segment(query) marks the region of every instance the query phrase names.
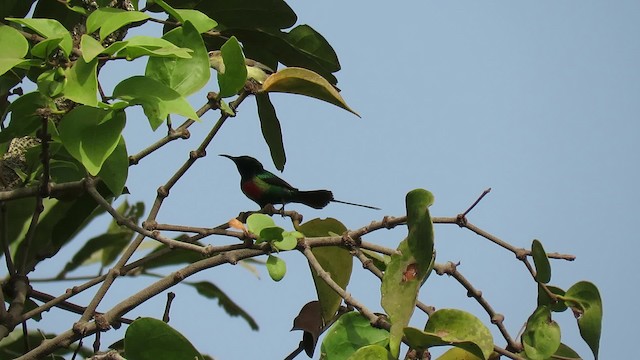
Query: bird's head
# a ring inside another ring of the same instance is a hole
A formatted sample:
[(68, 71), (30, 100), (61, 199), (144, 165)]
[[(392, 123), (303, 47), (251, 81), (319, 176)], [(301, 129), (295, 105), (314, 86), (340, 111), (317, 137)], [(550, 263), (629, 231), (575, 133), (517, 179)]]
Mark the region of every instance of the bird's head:
[(248, 156), (240, 156), (236, 157), (224, 154), (220, 154), (220, 156), (225, 157), (231, 160), (235, 163), (240, 174), (242, 178), (251, 177), (265, 170), (262, 165), (259, 161), (252, 157)]

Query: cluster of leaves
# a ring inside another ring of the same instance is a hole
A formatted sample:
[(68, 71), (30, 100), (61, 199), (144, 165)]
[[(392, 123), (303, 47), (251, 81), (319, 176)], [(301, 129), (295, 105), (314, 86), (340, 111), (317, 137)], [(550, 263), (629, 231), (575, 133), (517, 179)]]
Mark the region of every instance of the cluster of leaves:
[[(141, 106), (153, 131), (166, 124), (172, 132), (172, 114), (186, 118), (184, 127), (203, 116), (185, 99), (210, 84), (211, 51), (219, 51), (221, 66), (216, 67), (218, 92), (209, 96), (209, 107), (220, 109), (221, 119), (234, 115), (239, 93), (255, 95), (262, 132), (276, 168), (283, 170), (286, 159), (280, 124), (268, 94), (278, 92), (299, 94), (322, 100), (354, 113), (337, 91), (334, 73), (340, 69), (336, 54), (326, 40), (308, 25), (299, 25), (292, 9), (283, 0), (198, 0), (148, 1), (145, 9), (139, 9), (137, 1), (81, 1), (33, 0), (6, 2), (0, 12), (0, 47), (0, 110), (2, 117), (0, 136), (0, 183), (2, 191), (3, 248), (10, 280), (27, 278), (39, 263), (56, 256), (97, 216), (108, 210), (114, 220), (105, 232), (86, 241), (56, 277), (62, 279), (85, 264), (100, 263), (101, 270), (119, 259), (136, 238), (154, 235), (137, 225), (144, 213), (144, 205), (123, 203), (114, 210), (109, 203), (125, 192), (130, 158), (123, 132), (130, 107)], [(458, 309), (442, 309), (431, 313), (423, 330), (407, 327), (417, 305), (419, 291), (436, 266), (433, 225), (428, 208), (434, 202), (431, 192), (418, 189), (406, 195), (408, 237), (383, 256), (346, 241), (340, 246), (309, 246), (315, 239), (340, 238), (349, 231), (338, 219), (315, 219), (286, 230), (277, 226), (269, 216), (258, 214), (248, 217), (243, 236), (256, 240), (245, 249), (259, 250), (256, 255), (267, 254), (266, 268), (276, 282), (286, 275), (286, 265), (276, 252), (299, 250), (309, 259), (318, 300), (303, 308), (293, 327), (303, 330), (304, 348), (311, 357), (321, 332), (329, 329), (321, 347), (323, 359), (398, 359), (402, 342), (422, 353), (435, 346), (453, 346), (440, 359), (487, 359), (494, 356), (495, 342), (488, 329), (477, 317)], [(603, 307), (596, 287), (586, 281), (577, 283), (566, 291), (547, 285), (551, 277), (549, 261), (541, 243), (533, 241), (532, 250), (539, 290), (538, 306), (529, 319), (522, 337), (522, 348), (508, 349), (529, 359), (578, 358), (578, 354), (560, 342), (560, 328), (551, 318), (552, 313), (572, 309), (578, 316), (579, 330), (597, 358)], [(131, 323), (124, 338), (124, 351), (129, 359), (165, 358), (177, 352), (188, 358), (205, 358), (182, 336), (162, 321), (144, 318)], [(386, 313), (379, 318), (341, 292), (349, 286), (355, 253), (362, 253), (381, 274), (380, 302)], [(197, 264), (203, 255), (185, 248), (172, 249), (160, 244), (139, 265), (117, 269), (152, 276), (154, 270), (169, 265)], [(110, 90), (101, 85), (101, 76), (115, 60), (129, 60), (147, 59), (145, 73), (123, 79)], [(254, 319), (211, 282), (184, 282), (206, 297), (217, 300), (229, 314), (241, 317), (257, 330)], [(0, 355), (14, 357), (20, 353), (14, 323), (0, 323)], [(162, 36), (127, 36), (127, 30), (153, 21), (164, 23)], [(277, 69), (279, 63), (287, 67), (257, 79), (252, 71), (256, 60), (267, 69)], [(39, 307), (31, 298), (25, 299), (23, 315)], [(199, 247), (196, 237), (184, 236), (174, 240)], [(11, 281), (4, 283), (5, 301), (11, 301)], [(36, 337), (35, 346), (53, 335), (29, 334)], [(29, 81), (34, 91), (23, 94), (22, 83)], [(342, 302), (360, 311), (344, 314)], [(96, 184), (97, 194), (87, 191), (89, 184)], [(28, 318), (37, 320), (44, 307)], [(26, 17), (33, 7), (33, 18)]]

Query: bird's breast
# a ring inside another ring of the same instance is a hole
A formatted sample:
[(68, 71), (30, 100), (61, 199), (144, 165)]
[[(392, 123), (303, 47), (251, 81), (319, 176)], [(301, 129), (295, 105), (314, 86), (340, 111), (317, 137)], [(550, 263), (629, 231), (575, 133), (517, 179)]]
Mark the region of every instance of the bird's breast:
[(245, 181), (241, 183), (241, 189), (246, 196), (255, 201), (260, 198), (264, 191), (255, 181)]

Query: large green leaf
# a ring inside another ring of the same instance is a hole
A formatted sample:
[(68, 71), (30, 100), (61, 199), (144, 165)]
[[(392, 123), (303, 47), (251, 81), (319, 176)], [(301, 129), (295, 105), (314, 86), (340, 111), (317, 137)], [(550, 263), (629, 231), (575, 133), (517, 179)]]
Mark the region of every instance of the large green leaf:
[(228, 27), (255, 28), (276, 28), (278, 29), (287, 28), (294, 25), (297, 20), (295, 12), (282, 0), (237, 0), (233, 1), (217, 0), (208, 0), (199, 2), (196, 8), (220, 23)]
[(281, 70), (269, 76), (262, 86), (262, 91), (267, 92), (276, 92), (297, 94), (319, 99), (337, 106), (346, 110), (358, 116), (358, 113), (349, 107), (336, 89), (322, 76), (310, 70), (302, 68), (289, 67)]
[(129, 159), (124, 138), (121, 136), (116, 146), (111, 154), (104, 162), (98, 175), (109, 189), (116, 197), (122, 194), (124, 188), (128, 177)]
[(582, 337), (589, 346), (594, 355), (595, 359), (598, 359), (599, 344), (601, 334), (603, 310), (600, 294), (596, 286), (592, 283), (585, 281), (580, 281), (568, 289), (565, 295), (560, 297), (573, 310), (577, 317), (578, 326)]
[(286, 160), (286, 156), (284, 148), (280, 123), (277, 117), (275, 109), (268, 96), (266, 93), (258, 93), (256, 97), (259, 117), (263, 136), (270, 150), (272, 160), (275, 166), (278, 170), (283, 171)]
[(423, 331), (413, 328), (405, 328), (404, 333), (409, 345), (414, 348), (425, 349), (436, 346), (453, 346), (458, 347), (467, 351), (482, 359), (488, 359), (493, 351), (493, 338), (488, 328), (475, 316), (467, 312), (456, 309), (440, 309), (429, 316), (429, 319)]
[(547, 359), (557, 351), (560, 345), (560, 340), (561, 334), (559, 325), (551, 319), (551, 312), (549, 308), (543, 305), (537, 308), (527, 321), (526, 327), (522, 335), (523, 346), (528, 359), (533, 360), (542, 360)]
[(7, 143), (17, 137), (21, 137), (34, 134), (37, 129), (42, 125), (42, 119), (38, 114), (40, 109), (47, 109), (52, 110), (54, 106), (51, 100), (40, 93), (36, 91), (22, 95), (9, 105), (8, 110), (11, 115), (11, 120), (8, 126), (0, 131), (0, 143)]
[(434, 241), (433, 226), (428, 207), (433, 204), (434, 198), (429, 191), (422, 189), (417, 189), (409, 192), (406, 197), (407, 224), (409, 232), (408, 237), (399, 244), (398, 253), (391, 256), (391, 260), (383, 276), (381, 287), (382, 298), (381, 303), (391, 321), (391, 328), (390, 349), (392, 354), (397, 357), (403, 334), (403, 330), (408, 324), (415, 307), (419, 289), (429, 274), (434, 252)]
[(386, 347), (389, 341), (389, 334), (386, 330), (373, 327), (370, 323), (369, 320), (357, 312), (351, 312), (341, 316), (331, 327), (328, 331), (322, 343), (321, 350), (321, 359), (326, 360), (348, 359), (352, 355), (359, 349), (371, 345), (377, 345), (382, 347)]
[(3, 50), (0, 54), (0, 75), (5, 73), (15, 66), (23, 62), (24, 61), (24, 57), (27, 53), (29, 49), (29, 45), (24, 36), (15, 29), (6, 25), (0, 24), (0, 46)]
[(71, 155), (83, 164), (90, 174), (97, 175), (106, 159), (110, 156), (117, 146), (120, 140), (122, 131), (126, 121), (124, 112), (107, 110), (86, 106), (80, 106), (75, 108), (64, 116), (58, 129), (64, 146)]
[(217, 74), (218, 82), (220, 90), (219, 97), (229, 97), (237, 94), (243, 87), (247, 78), (247, 71), (245, 63), (245, 59), (239, 43), (235, 37), (231, 37), (221, 48), (221, 54), (223, 61), (223, 70), (219, 70)]
[(86, 21), (87, 29), (87, 33), (92, 33), (97, 30), (100, 29), (99, 35), (101, 40), (105, 39), (108, 35), (126, 25), (136, 22), (148, 19), (150, 17), (148, 14), (136, 11), (129, 11), (108, 7), (106, 7), (97, 9), (90, 14)]
[(125, 337), (125, 352), (127, 360), (160, 360), (164, 359), (179, 360), (204, 360), (204, 358), (182, 334), (171, 327), (163, 321), (151, 318), (139, 318), (130, 325), (127, 329)]
[(542, 283), (548, 283), (551, 278), (551, 269), (550, 264), (545, 251), (540, 241), (536, 240), (533, 240), (531, 250), (534, 262), (536, 269), (536, 280)]
[(174, 57), (170, 58), (152, 57), (148, 61), (145, 75), (151, 78), (158, 80), (179, 93), (183, 96), (188, 96), (201, 89), (209, 80), (211, 74), (207, 52), (201, 37), (199, 33), (190, 22), (186, 22), (183, 26), (177, 28), (165, 34), (162, 38), (181, 48), (188, 48), (193, 50), (190, 58), (182, 58)]
[(194, 120), (200, 120), (195, 111), (184, 97), (174, 90), (158, 81), (144, 76), (135, 76), (124, 80), (115, 87), (113, 94), (114, 97), (127, 101), (132, 105), (141, 105), (148, 119), (153, 130), (157, 129), (165, 120), (170, 113), (175, 113)]
[(259, 326), (252, 316), (243, 309), (237, 304), (222, 290), (211, 282), (203, 281), (197, 283), (183, 282), (184, 284), (194, 286), (198, 293), (210, 299), (217, 299), (219, 304), (225, 311), (225, 312), (231, 316), (239, 316), (245, 320), (248, 323), (252, 330), (259, 330)]
[(70, 55), (72, 48), (72, 39), (69, 32), (61, 23), (54, 19), (28, 18), (7, 18), (7, 20), (20, 24), (29, 28), (37, 33), (46, 39), (60, 39), (58, 45), (63, 51), (66, 56)]
[[(331, 246), (329, 247), (317, 247), (312, 249), (312, 252), (322, 267), (341, 288), (346, 289), (349, 283), (352, 271), (353, 263), (353, 258), (348, 249), (337, 246)], [(312, 270), (312, 274), (318, 297), (322, 310), (322, 316), (325, 322), (331, 320), (336, 313), (343, 299)], [(330, 236), (336, 234), (343, 234), (347, 229), (342, 223), (333, 218), (315, 219), (304, 223), (296, 229), (301, 232), (307, 237), (317, 237)]]
[(76, 61), (72, 67), (65, 70), (66, 80), (65, 86), (63, 91), (66, 98), (81, 104), (89, 105), (94, 107), (98, 105), (97, 94), (98, 90), (97, 75), (97, 65), (98, 61), (95, 58), (88, 63), (81, 57), (76, 60)]

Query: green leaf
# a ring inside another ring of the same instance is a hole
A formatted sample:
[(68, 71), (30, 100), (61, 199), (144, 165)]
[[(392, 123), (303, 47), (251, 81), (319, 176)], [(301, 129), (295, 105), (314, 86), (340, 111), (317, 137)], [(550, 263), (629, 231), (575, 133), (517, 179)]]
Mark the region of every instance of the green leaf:
[(436, 346), (454, 346), (465, 350), (482, 359), (488, 359), (493, 351), (493, 338), (488, 328), (475, 316), (465, 311), (454, 309), (441, 309), (431, 314), (423, 332), (414, 328), (405, 328), (404, 333), (410, 346), (414, 348), (425, 349)]
[(434, 197), (428, 190), (416, 189), (408, 193), (406, 197), (407, 224), (409, 232), (408, 237), (399, 244), (397, 253), (391, 256), (391, 260), (383, 276), (381, 287), (382, 298), (381, 303), (388, 315), (392, 324), (390, 331), (390, 349), (392, 354), (397, 357), (402, 336), (403, 329), (407, 326), (414, 310), (419, 289), (429, 274), (434, 254), (434, 241), (433, 226), (428, 207), (433, 204)]
[(559, 325), (551, 319), (551, 312), (548, 307), (543, 305), (538, 307), (529, 318), (525, 329), (522, 335), (522, 341), (527, 358), (531, 360), (542, 360), (547, 359), (557, 351), (560, 345), (560, 339), (561, 335)]
[(267, 269), (270, 276), (274, 281), (279, 281), (285, 276), (286, 272), (286, 263), (281, 259), (273, 255), (269, 255), (266, 264)]
[(171, 6), (164, 1), (162, 0), (153, 0), (152, 3), (156, 4), (160, 7), (168, 14), (179, 22), (183, 22), (184, 21), (180, 14)]
[[(322, 267), (341, 288), (346, 289), (349, 283), (352, 271), (353, 263), (353, 257), (347, 249), (337, 246), (331, 246), (329, 247), (316, 247), (312, 249), (312, 252)], [(319, 301), (322, 308), (322, 315), (325, 322), (327, 322), (334, 317), (340, 305), (342, 298), (322, 279), (313, 270), (311, 271)], [(342, 234), (347, 231), (346, 226), (334, 218), (329, 218), (325, 219), (315, 219), (305, 222), (296, 229), (308, 237), (318, 237), (329, 236), (335, 234)]]
[(564, 296), (560, 297), (573, 310), (577, 317), (578, 326), (582, 337), (589, 346), (594, 355), (595, 359), (598, 359), (599, 344), (601, 334), (603, 310), (602, 307), (602, 302), (599, 291), (595, 285), (586, 281), (580, 281), (569, 288)]
[(105, 51), (105, 48), (96, 40), (92, 37), (85, 34), (83, 34), (81, 38), (80, 48), (82, 52), (82, 57), (86, 63), (88, 63), (95, 59), (98, 55)]
[(0, 75), (4, 74), (15, 66), (23, 62), (24, 60), (24, 56), (28, 53), (29, 47), (28, 42), (22, 34), (12, 27), (0, 23), (0, 46), (3, 50), (0, 54)]
[(104, 162), (98, 175), (113, 194), (118, 196), (122, 193), (128, 177), (129, 160), (124, 137), (121, 136), (116, 146), (111, 154)]
[(55, 97), (61, 94), (65, 86), (66, 81), (66, 77), (63, 70), (60, 68), (54, 68), (45, 71), (39, 75), (37, 79), (37, 83), (38, 91), (44, 95), (48, 97)]
[[(548, 306), (551, 311), (556, 312), (561, 312), (566, 311), (567, 307), (563, 300), (559, 300), (554, 303), (547, 293), (542, 287), (541, 285), (538, 285), (538, 298), (537, 305), (539, 306), (544, 305)], [(565, 291), (555, 286), (547, 285), (547, 289), (549, 289), (553, 294), (561, 296), (565, 296)]]
[(191, 49), (184, 48), (180, 48), (168, 41), (160, 38), (140, 35), (131, 38), (126, 41), (116, 42), (103, 51), (105, 54), (110, 55), (117, 54), (117, 56), (123, 56), (130, 60), (132, 60), (142, 56), (161, 57), (169, 57), (190, 58)]
[(545, 251), (540, 241), (536, 240), (533, 240), (532, 245), (532, 249), (531, 251), (536, 269), (536, 280), (540, 282), (545, 284), (549, 282), (551, 278), (551, 269), (550, 264)]
[(64, 96), (69, 99), (79, 103), (96, 107), (98, 103), (97, 96), (98, 89), (97, 78), (97, 59), (94, 59), (87, 64), (81, 56), (70, 69), (65, 70), (66, 80), (64, 91)]
[(117, 85), (113, 92), (113, 96), (126, 101), (133, 105), (142, 105), (145, 114), (148, 118), (153, 130), (157, 129), (165, 120), (167, 116), (171, 113), (179, 114), (185, 117), (199, 121), (199, 118), (194, 110), (184, 97), (177, 92), (158, 81), (144, 76), (135, 76), (124, 80)]
[[(140, 271), (147, 271), (166, 266), (190, 264), (203, 259), (202, 255), (192, 251), (183, 249), (176, 248), (168, 252), (158, 256), (146, 262), (140, 269)], [(151, 254), (156, 254), (168, 247), (165, 245), (160, 245), (151, 252)], [(175, 239), (179, 241), (184, 241), (186, 237), (183, 235)]]
[(221, 48), (221, 54), (224, 66), (217, 74), (218, 82), (220, 90), (219, 96), (223, 98), (235, 95), (243, 88), (247, 78), (247, 71), (245, 63), (245, 59), (239, 43), (235, 37), (231, 37)]
[(328, 331), (322, 343), (321, 350), (321, 359), (326, 360), (348, 359), (352, 355), (359, 349), (371, 345), (377, 345), (383, 347), (387, 347), (389, 340), (389, 333), (383, 329), (375, 328), (370, 324), (369, 320), (357, 312), (351, 312), (341, 316), (331, 327)]
[(556, 357), (567, 360), (581, 360), (581, 357), (572, 349), (566, 345), (562, 343), (561, 343), (558, 349), (554, 355)]
[(387, 349), (379, 345), (369, 345), (360, 348), (352, 355), (347, 360), (394, 360), (395, 358), (391, 355)]
[(284, 148), (280, 123), (277, 117), (275, 109), (269, 98), (267, 93), (258, 93), (256, 97), (259, 117), (263, 136), (270, 150), (272, 160), (275, 166), (278, 170), (283, 171), (286, 160), (286, 156)]
[(227, 27), (254, 28), (274, 28), (281, 29), (291, 27), (296, 23), (297, 19), (295, 12), (282, 0), (238, 0), (234, 1), (214, 0), (201, 1), (196, 8)]
[(8, 18), (5, 19), (20, 24), (29, 28), (43, 37), (47, 39), (60, 39), (59, 45), (67, 58), (72, 51), (72, 39), (69, 32), (61, 23), (56, 20), (52, 19), (28, 18)]
[(283, 235), (284, 229), (279, 227), (275, 226), (273, 227), (269, 227), (261, 230), (256, 243), (267, 242), (281, 241), (283, 239)]
[(117, 146), (120, 140), (121, 134), (125, 124), (125, 115), (123, 111), (112, 111), (86, 106), (80, 106), (75, 108), (64, 116), (59, 126), (60, 136), (65, 147), (70, 154), (84, 165), (91, 175), (97, 175), (106, 159), (110, 156)]
[(189, 9), (175, 9), (175, 12), (182, 18), (181, 22), (191, 22), (198, 32), (201, 33), (208, 31), (214, 28), (218, 25), (216, 21), (212, 19), (205, 14), (197, 10)]
[(42, 118), (38, 115), (39, 109), (46, 109), (53, 110), (54, 106), (52, 100), (36, 91), (22, 95), (9, 105), (8, 111), (11, 115), (11, 120), (8, 126), (0, 132), (0, 143), (8, 143), (14, 138), (35, 134), (35, 132), (42, 124)]
[(237, 304), (225, 293), (215, 285), (207, 281), (197, 282), (198, 283), (183, 282), (184, 284), (194, 286), (198, 293), (210, 299), (217, 299), (220, 306), (224, 309), (227, 314), (234, 317), (239, 316), (245, 320), (254, 331), (260, 330), (256, 321), (243, 309)]
[(111, 262), (105, 264), (102, 260), (103, 253), (108, 249), (114, 248), (120, 250), (122, 250), (128, 243), (131, 239), (131, 233), (127, 232), (122, 232), (118, 233), (106, 233), (90, 239), (76, 252), (71, 260), (67, 263), (62, 271), (58, 276), (61, 280), (68, 273), (80, 267), (80, 266), (98, 262), (103, 262), (103, 265), (107, 265)]
[(327, 40), (323, 36), (308, 25), (304, 24), (295, 27), (287, 34), (286, 39), (289, 44), (328, 71), (332, 72), (336, 72), (340, 70), (340, 66), (337, 55)]
[(136, 11), (128, 11), (121, 9), (107, 7), (103, 7), (92, 12), (87, 19), (87, 33), (92, 33), (99, 29), (100, 40), (104, 40), (108, 35), (126, 25), (136, 22), (148, 19), (150, 17), (148, 14)]
[(452, 347), (452, 348), (448, 350), (436, 359), (439, 360), (482, 360), (482, 358), (475, 355), (461, 348), (456, 347)]
[(256, 235), (259, 235), (263, 229), (271, 227), (276, 227), (276, 224), (270, 216), (263, 214), (252, 214), (247, 218), (246, 223), (248, 231)]
[(312, 71), (302, 68), (290, 67), (281, 70), (269, 76), (262, 86), (262, 91), (267, 92), (276, 92), (297, 94), (319, 99), (337, 106), (346, 110), (358, 116), (360, 115), (349, 107), (335, 88), (322, 76)]
[(208, 54), (201, 37), (199, 33), (190, 22), (186, 22), (183, 26), (177, 28), (165, 34), (162, 38), (181, 48), (188, 48), (194, 51), (189, 58), (176, 58), (178, 57), (166, 58), (154, 57), (150, 58), (147, 64), (145, 75), (161, 82), (176, 91), (183, 96), (187, 96), (192, 94), (199, 90), (208, 83), (211, 73), (209, 65)]
[(125, 337), (125, 349), (127, 360), (156, 360), (161, 359), (184, 360), (204, 360), (204, 358), (182, 334), (171, 327), (167, 324), (159, 320), (151, 318), (139, 318), (132, 323), (127, 329)]
[(297, 232), (282, 231), (282, 240), (274, 241), (273, 245), (279, 250), (286, 251), (295, 249), (297, 246), (297, 239), (303, 237), (303, 235)]

